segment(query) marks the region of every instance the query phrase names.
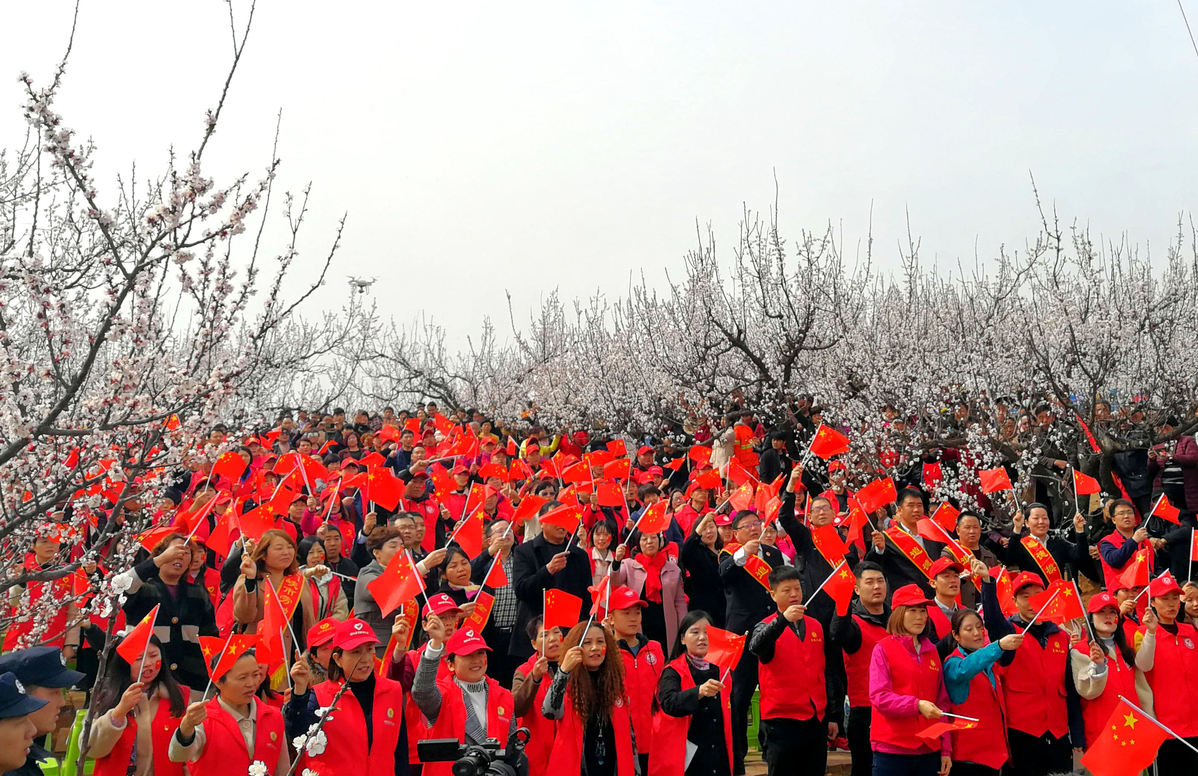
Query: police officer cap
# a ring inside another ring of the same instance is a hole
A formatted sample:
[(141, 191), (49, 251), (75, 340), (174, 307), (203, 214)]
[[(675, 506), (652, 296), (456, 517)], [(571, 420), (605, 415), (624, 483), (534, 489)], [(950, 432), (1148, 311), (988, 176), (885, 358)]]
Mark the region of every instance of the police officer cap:
[(85, 674), (66, 668), (60, 648), (45, 646), (11, 652), (0, 656), (0, 672), (12, 672), (23, 685), (53, 688), (65, 688), (74, 686), (85, 678)]
[(29, 697), (15, 674), (9, 672), (0, 674), (0, 719), (24, 716), (38, 710), (47, 704), (45, 700)]

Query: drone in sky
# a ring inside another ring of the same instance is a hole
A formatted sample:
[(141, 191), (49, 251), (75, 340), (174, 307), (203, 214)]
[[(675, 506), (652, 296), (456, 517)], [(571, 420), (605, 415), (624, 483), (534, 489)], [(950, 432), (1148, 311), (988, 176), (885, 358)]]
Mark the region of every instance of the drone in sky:
[(368, 279), (348, 276), (348, 284), (360, 294), (365, 294), (375, 282), (376, 278), (372, 277)]

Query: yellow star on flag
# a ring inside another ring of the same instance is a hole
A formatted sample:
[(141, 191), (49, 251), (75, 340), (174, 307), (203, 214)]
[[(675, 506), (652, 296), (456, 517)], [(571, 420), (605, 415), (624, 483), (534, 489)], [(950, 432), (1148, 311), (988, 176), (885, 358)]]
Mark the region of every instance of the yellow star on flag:
[(1134, 729), (1135, 725), (1138, 721), (1133, 714), (1129, 712), (1129, 713), (1124, 716), (1124, 726)]

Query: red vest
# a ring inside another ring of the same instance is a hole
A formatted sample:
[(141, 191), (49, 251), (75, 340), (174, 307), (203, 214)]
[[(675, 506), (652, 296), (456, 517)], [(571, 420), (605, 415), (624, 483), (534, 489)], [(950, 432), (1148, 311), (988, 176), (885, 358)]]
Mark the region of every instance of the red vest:
[[(1087, 747), (1092, 746), (1101, 734), (1107, 721), (1119, 702), (1117, 697), (1121, 695), (1136, 703), (1135, 667), (1127, 664), (1119, 650), (1115, 648), (1113, 657), (1108, 651), (1106, 660), (1107, 678), (1103, 691), (1097, 698), (1090, 700), (1084, 698), (1080, 699), (1084, 725), (1085, 742)], [(1080, 654), (1089, 655), (1088, 640), (1083, 640), (1076, 648)]]
[(1058, 630), (1047, 638), (1047, 647), (1042, 647), (1037, 639), (1029, 634), (1016, 651), (1012, 664), (996, 668), (1003, 677), (1005, 708), (1009, 710), (1008, 726), (1038, 738), (1048, 731), (1058, 739), (1068, 734), (1068, 718), (1065, 680), (1070, 640), (1063, 630)]
[[(686, 769), (686, 745), (690, 722), (690, 717), (673, 717), (659, 710), (654, 719), (654, 731), (653, 744), (650, 750), (648, 776), (682, 776)], [(719, 695), (723, 720), (725, 748), (728, 758), (729, 773), (732, 773), (732, 746), (730, 708), (730, 696), (731, 688), (730, 683)], [(681, 680), (680, 689), (685, 691), (696, 687), (686, 656), (682, 655), (667, 666), (677, 672)], [(709, 770), (716, 770), (711, 763)]]
[(660, 676), (666, 665), (666, 661), (660, 643), (650, 639), (640, 650), (636, 657), (621, 647), (620, 652), (623, 659), (625, 692), (629, 699), (631, 715), (638, 751), (645, 752), (651, 751), (654, 724), (653, 719), (653, 701)]
[[(563, 717), (559, 724), (546, 773), (558, 776), (570, 776), (581, 773), (585, 722), (579, 718), (574, 708), (571, 693), (567, 690), (564, 700)], [(616, 760), (616, 776), (634, 776), (635, 772), (632, 742), (632, 723), (627, 698), (617, 699), (611, 714)]]
[[(524, 715), (518, 718), (518, 724), (529, 729), (530, 738), (524, 750), (529, 762), (529, 774), (545, 773), (548, 766), (549, 758), (556, 732), (556, 721), (546, 718), (541, 712), (544, 699), (550, 685), (550, 676), (548, 672), (539, 684), (532, 708)], [(533, 667), (539, 656), (535, 653), (517, 670), (526, 677), (526, 681), (534, 681), (530, 678)]]
[[(323, 776), (336, 776), (340, 774), (384, 773), (394, 770), (395, 752), (402, 724), (404, 695), (401, 683), (384, 677), (376, 677), (372, 714), (372, 739), (368, 749), (365, 720), (361, 706), (351, 690), (345, 690), (322, 729), (328, 741), (323, 753), (310, 756), (302, 753), (296, 772), (301, 774), (304, 768), (310, 768)], [(319, 707), (329, 707), (342, 682), (324, 681), (313, 688)]]
[(888, 635), (884, 628), (854, 614), (853, 618), (860, 629), (862, 642), (858, 650), (852, 653), (843, 653), (847, 678), (847, 694), (851, 708), (871, 707), (869, 696), (869, 668), (874, 647), (877, 643)]
[(261, 761), (266, 765), (267, 773), (272, 773), (279, 759), (280, 752), (286, 743), (282, 714), (279, 710), (254, 697), (256, 716), (254, 755), (251, 759), (240, 729), (235, 721), (220, 705), (218, 699), (214, 698), (206, 704), (207, 717), (203, 723), (205, 729), (206, 741), (203, 752), (197, 761), (188, 764), (188, 770), (192, 776), (226, 776), (248, 772), (249, 766), (255, 761)]
[(1146, 672), (1147, 680), (1153, 691), (1155, 713), (1160, 722), (1182, 737), (1198, 736), (1198, 631), (1192, 625), (1179, 623), (1177, 636), (1168, 633), (1163, 626), (1158, 626), (1156, 633), (1153, 670)]
[[(953, 731), (952, 761), (971, 762), (999, 770), (1009, 759), (1006, 724), (1006, 711), (1003, 700), (1002, 681), (996, 671), (993, 686), (984, 672), (980, 672), (970, 679), (968, 698), (962, 703), (954, 705), (954, 712), (964, 716), (973, 717), (979, 720), (977, 727), (967, 730)], [(964, 654), (959, 647), (949, 657), (965, 658)]]
[[(910, 636), (889, 635), (879, 642), (875, 650), (883, 650), (889, 666), (892, 690), (896, 694), (934, 701), (939, 697), (943, 683), (940, 659), (934, 646), (926, 639), (921, 639), (919, 659), (915, 658), (902, 641), (910, 641)], [(876, 712), (872, 715), (870, 734), (871, 742), (888, 744), (913, 754), (921, 754), (940, 751), (940, 739), (931, 741), (918, 737), (915, 733), (929, 723), (920, 715), (898, 718), (886, 716)]]
[(314, 612), (314, 618), (319, 621), (332, 616), (332, 611), (337, 601), (338, 596), (341, 590), (341, 579), (334, 575), (326, 586), (327, 599), (322, 606), (319, 591), (319, 586), (315, 580), (308, 579), (310, 597)]
[[(762, 661), (759, 666), (760, 686), (760, 710), (762, 719), (783, 718), (802, 720), (823, 718), (826, 705), (824, 634), (821, 624), (812, 617), (804, 616), (805, 638), (801, 641), (789, 625), (775, 643), (774, 657), (768, 662)], [(771, 623), (780, 615), (775, 613), (762, 622)]]
[[(1120, 586), (1118, 576), (1127, 568), (1127, 564), (1120, 568), (1115, 568), (1109, 565), (1100, 552), (1099, 557), (1104, 578), (1104, 586), (1107, 591), (1117, 590)], [(1124, 545), (1125, 541), (1124, 537), (1116, 531), (1103, 537), (1099, 542), (1100, 546), (1107, 545), (1114, 549), (1118, 549)], [(1147, 551), (1149, 559), (1153, 559), (1153, 550), (1150, 540), (1146, 539), (1137, 545), (1137, 552), (1141, 550)], [(1135, 560), (1135, 554), (1132, 554), (1130, 563)]]
[[(164, 697), (159, 699), (158, 706), (151, 723), (151, 742), (153, 758), (152, 774), (167, 776), (183, 776), (183, 764), (171, 762), (167, 756), (170, 739), (179, 725), (179, 718), (171, 716), (169, 700)], [(132, 761), (138, 726), (134, 717), (130, 714), (122, 734), (108, 755), (95, 759), (94, 776), (125, 776)], [(185, 708), (189, 701), (190, 689), (185, 686), (180, 686)]]
[[(409, 695), (405, 712), (408, 728), (407, 732), (409, 753), (409, 763), (414, 764), (420, 762), (417, 751), (417, 741), (422, 737), (417, 733), (425, 728), (424, 719), (422, 714), (414, 700)], [(403, 658), (412, 664), (413, 675), (427, 645), (427, 641), (416, 649), (408, 652)], [(440, 682), (453, 679), (445, 660), (441, 660), (438, 666), (437, 681)]]
[[(451, 679), (437, 681), (437, 685), (442, 697), (441, 705), (436, 722), (430, 726), (424, 725), (421, 719), (414, 730), (424, 733), (420, 736), (414, 731), (410, 732), (410, 736), (420, 739), (454, 738), (463, 743), (465, 739), (466, 708), (464, 695), (460, 687)], [(488, 737), (497, 739), (502, 747), (507, 745), (513, 714), (513, 699), (511, 693), (487, 676), (487, 712), (486, 733)], [(422, 772), (423, 776), (452, 776), (452, 762), (425, 763)], [(370, 774), (381, 773), (371, 769)]]

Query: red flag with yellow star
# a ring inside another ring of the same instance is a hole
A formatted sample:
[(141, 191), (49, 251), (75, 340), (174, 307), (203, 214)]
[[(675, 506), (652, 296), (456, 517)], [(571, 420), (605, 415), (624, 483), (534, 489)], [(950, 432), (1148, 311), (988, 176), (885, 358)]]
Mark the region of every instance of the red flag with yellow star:
[(1145, 713), (1121, 697), (1097, 740), (1089, 743), (1089, 747), (1081, 759), (1081, 764), (1095, 776), (1131, 776), (1147, 769), (1152, 763), (1162, 743), (1170, 738), (1169, 734), (1151, 721)]
[[(257, 636), (253, 634), (243, 634), (241, 635), (231, 635), (227, 640), (219, 637), (199, 636), (199, 642), (210, 677), (215, 682), (228, 671), (241, 655), (249, 649), (255, 647), (258, 640)], [(213, 659), (220, 656), (218, 661), (214, 664)]]
[(1140, 549), (1136, 553), (1133, 558), (1119, 575), (1120, 582), (1128, 588), (1147, 586), (1150, 581), (1152, 560), (1148, 550)]
[(1056, 580), (1043, 592), (1030, 598), (1029, 602), (1032, 607), (1038, 611), (1043, 610), (1039, 616), (1041, 619), (1061, 624), (1076, 619), (1085, 617), (1085, 612), (1072, 584), (1064, 580)]
[(366, 585), (380, 608), (380, 616), (385, 617), (401, 605), (404, 601), (415, 598), (423, 590), (423, 580), (416, 570), (409, 551), (395, 553), (382, 574)]
[(849, 450), (849, 441), (846, 436), (825, 425), (821, 424), (816, 431), (811, 443), (809, 450), (812, 454), (822, 459), (827, 460), (836, 455), (843, 454)]

